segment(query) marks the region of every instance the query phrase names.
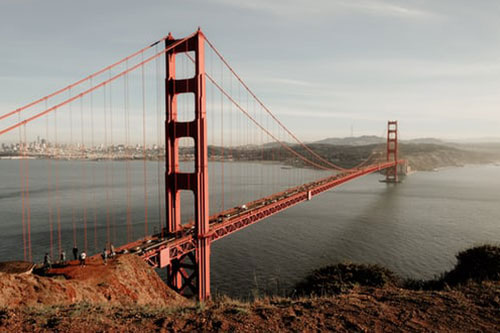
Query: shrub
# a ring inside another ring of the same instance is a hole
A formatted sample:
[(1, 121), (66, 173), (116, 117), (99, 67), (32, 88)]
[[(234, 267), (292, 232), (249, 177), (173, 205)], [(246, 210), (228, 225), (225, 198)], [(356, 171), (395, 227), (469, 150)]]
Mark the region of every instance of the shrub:
[(489, 280), (500, 280), (500, 247), (489, 245), (483, 245), (463, 251), (457, 254), (457, 263), (453, 270), (444, 274), (442, 278), (443, 282), (451, 286), (464, 283), (470, 280), (478, 282)]
[(373, 287), (382, 287), (388, 284), (397, 285), (399, 280), (394, 273), (387, 269), (377, 265), (360, 265), (349, 263), (342, 263), (336, 265), (328, 266), (314, 271), (302, 281), (296, 285), (296, 291), (298, 295), (334, 295), (347, 292), (352, 289), (357, 285)]
[(447, 285), (451, 287), (467, 283), (469, 281), (480, 282), (490, 280), (500, 280), (500, 247), (491, 245), (482, 245), (465, 250), (460, 252), (456, 255), (457, 263), (451, 271), (441, 274), (441, 276), (430, 280), (419, 280), (409, 279), (404, 281), (404, 287), (408, 289), (419, 290), (443, 290)]

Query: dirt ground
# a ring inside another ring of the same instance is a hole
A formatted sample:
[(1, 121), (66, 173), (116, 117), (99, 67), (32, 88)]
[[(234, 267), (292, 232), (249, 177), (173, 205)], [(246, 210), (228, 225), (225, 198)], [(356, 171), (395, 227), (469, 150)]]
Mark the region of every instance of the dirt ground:
[(45, 305), (68, 305), (80, 302), (87, 302), (95, 304), (120, 305), (143, 304), (162, 306), (166, 306), (172, 301), (184, 301), (184, 299), (167, 287), (157, 274), (138, 257), (133, 255), (123, 255), (109, 260), (105, 266), (100, 257), (93, 257), (88, 259), (85, 266), (80, 266), (77, 261), (70, 261), (66, 267), (50, 269), (47, 276), (42, 276), (35, 274), (11, 274), (0, 272), (0, 307), (15, 307)]
[(152, 331), (171, 332), (213, 331), (230, 332), (320, 332), (324, 331), (359, 332), (500, 332), (500, 281), (473, 282), (439, 291), (423, 291), (404, 289), (389, 285), (381, 287), (371, 287), (356, 285), (344, 293), (334, 296), (287, 298), (264, 297), (251, 302), (243, 302), (224, 297), (202, 304), (186, 300), (167, 288), (158, 275), (139, 258), (132, 255), (124, 255), (110, 260), (106, 266), (99, 257), (88, 260), (86, 266), (79, 266), (77, 262), (70, 262), (70, 266), (50, 270), (52, 277), (22, 274), (0, 273), (0, 332), (148, 332)]
[(336, 331), (345, 332), (500, 332), (500, 283), (484, 283), (468, 286), (461, 290), (452, 290), (443, 292), (413, 291), (390, 288), (377, 289), (369, 288), (359, 288), (348, 294), (329, 297), (290, 299), (286, 298), (267, 298), (245, 303), (225, 298), (205, 304), (192, 305), (148, 306), (129, 306), (117, 307), (106, 305), (93, 305), (82, 303), (66, 306), (37, 307), (6, 309), (0, 311), (0, 330), (41, 332), (50, 331), (71, 332), (75, 331), (90, 332), (147, 332), (151, 331), (174, 332), (210, 331), (233, 332), (279, 332), (283, 331), (304, 332)]

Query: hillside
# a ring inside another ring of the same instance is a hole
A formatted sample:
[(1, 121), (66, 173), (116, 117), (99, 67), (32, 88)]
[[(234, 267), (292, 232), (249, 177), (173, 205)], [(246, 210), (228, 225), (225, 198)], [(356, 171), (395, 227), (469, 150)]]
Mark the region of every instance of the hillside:
[[(377, 144), (381, 144), (385, 143), (387, 139), (385, 137), (375, 136), (366, 136), (335, 138), (337, 137), (328, 138), (321, 140), (313, 142), (312, 144), (324, 144), (346, 146), (360, 146)], [(407, 144), (433, 144), (446, 145), (450, 145), (453, 143), (446, 142), (440, 139), (432, 138), (415, 138), (417, 139), (401, 140), (400, 139), (400, 143)]]
[[(159, 290), (149, 290), (149, 300), (116, 302), (99, 299), (75, 302), (50, 302), (27, 306), (12, 306), (0, 308), (0, 330), (13, 332), (26, 331), (38, 332), (69, 331), (101, 332), (105, 331), (128, 332), (160, 331), (167, 332), (189, 331), (274, 332), (284, 331), (395, 332), (403, 331), (422, 332), (436, 331), (443, 332), (460, 332), (469, 331), (498, 332), (500, 328), (500, 247), (484, 246), (465, 251), (457, 255), (457, 264), (453, 270), (432, 281), (410, 281), (401, 279), (386, 269), (370, 265), (339, 264), (316, 270), (297, 287), (297, 292), (302, 296), (282, 297), (263, 297), (250, 302), (243, 302), (222, 296), (205, 304), (197, 304), (175, 299), (169, 291), (165, 300), (162, 286)], [(148, 281), (142, 280), (143, 274), (150, 277), (155, 273), (142, 263), (128, 258), (119, 261), (124, 265), (141, 266), (137, 276), (128, 276), (125, 280), (136, 279), (134, 288), (145, 288)], [(61, 292), (50, 289), (53, 281), (47, 284), (37, 284), (39, 294)], [(17, 280), (17, 293), (24, 292), (25, 282), (18, 274), (10, 280)], [(63, 286), (78, 278), (79, 272), (68, 280), (60, 279), (59, 284)], [(100, 292), (93, 287), (96, 279), (89, 279), (93, 281), (88, 293)], [(118, 274), (113, 277), (124, 281)], [(153, 298), (161, 299), (152, 303)], [(14, 287), (16, 282), (8, 282)]]
[(360, 146), (385, 143), (386, 139), (385, 138), (376, 136), (361, 136), (357, 137), (350, 137), (338, 138), (332, 137), (334, 138), (328, 138), (311, 143), (313, 144), (326, 144), (330, 145), (351, 146)]
[[(462, 166), (466, 164), (476, 164), (491, 163), (500, 161), (500, 150), (497, 145), (469, 145), (422, 143), (436, 141), (429, 139), (424, 139), (411, 142), (399, 143), (399, 158), (409, 160), (412, 170), (429, 171), (444, 167), (457, 166)], [(345, 168), (355, 167), (364, 162), (371, 163), (384, 161), (386, 157), (386, 147), (385, 143), (361, 145), (361, 144), (344, 145), (320, 143), (313, 143), (306, 145), (313, 151), (330, 162)], [(305, 167), (305, 162), (278, 146), (270, 146), (262, 147), (258, 146), (234, 147), (230, 149), (224, 149), (214, 146), (209, 146), (208, 150), (209, 158), (219, 160), (224, 153), (224, 160), (249, 161), (268, 161), (279, 162), (299, 167)], [(293, 150), (315, 162), (320, 161), (303, 147), (298, 145), (290, 145)], [(192, 151), (184, 150), (184, 154), (192, 154)]]
[(489, 150), (469, 149), (465, 149), (465, 147), (455, 147), (433, 144), (400, 144), (400, 157), (408, 160), (412, 169), (422, 171), (429, 171), (444, 167), (457, 166), (462, 166), (466, 164), (483, 164), (496, 162), (500, 160), (500, 150), (496, 151)]
[[(491, 163), (500, 161), (500, 150), (488, 149), (487, 148), (481, 149), (475, 146), (472, 148), (468, 146), (452, 146), (440, 144), (428, 143), (399, 143), (399, 158), (408, 160), (412, 170), (425, 171), (429, 171), (444, 167), (457, 166), (462, 166), (466, 164), (478, 164)], [(343, 146), (319, 144), (315, 144), (309, 145), (313, 150), (330, 161), (339, 165), (347, 168), (355, 166), (364, 161), (369, 157), (371, 162), (384, 161), (386, 156), (385, 148), (385, 144), (357, 146)], [(304, 149), (297, 147), (300, 152), (306, 154)]]
[(137, 305), (146, 305), (165, 306), (177, 302), (186, 302), (183, 298), (168, 288), (156, 273), (136, 255), (122, 255), (109, 261), (107, 265), (103, 265), (102, 261), (99, 257), (90, 258), (85, 266), (79, 266), (77, 262), (73, 261), (66, 267), (53, 269), (48, 272), (49, 276), (41, 275), (33, 273), (29, 274), (13, 274), (5, 273), (6, 269), (0, 272), (0, 307), (22, 307), (62, 305), (69, 305), (80, 302), (118, 306)]
[(372, 288), (360, 287), (345, 295), (294, 299), (284, 298), (267, 298), (248, 303), (225, 299), (201, 306), (160, 308), (144, 306), (124, 307), (114, 307), (86, 304), (8, 310), (0, 310), (0, 328), (15, 332), (25, 331), (40, 332), (58, 331), (65, 332), (75, 331), (96, 332), (112, 331), (117, 332), (149, 332), (153, 331), (172, 332), (308, 332), (316, 331), (357, 332), (478, 332), (498, 332), (500, 328), (500, 315), (498, 299), (500, 295), (500, 283), (485, 283), (457, 290), (437, 292), (402, 290), (395, 288)]

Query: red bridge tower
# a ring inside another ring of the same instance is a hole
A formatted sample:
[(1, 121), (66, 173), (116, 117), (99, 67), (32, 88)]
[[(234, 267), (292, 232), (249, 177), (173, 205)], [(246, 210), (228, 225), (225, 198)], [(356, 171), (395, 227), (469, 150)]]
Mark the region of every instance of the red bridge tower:
[[(398, 121), (388, 121), (387, 134), (387, 162), (390, 162), (392, 156), (392, 161), (398, 161)], [(386, 169), (386, 182), (391, 183), (398, 183), (398, 164), (395, 164), (393, 167)]]
[[(199, 28), (197, 33), (166, 53), (166, 121), (165, 125), (166, 141), (166, 203), (167, 231), (174, 234), (182, 231), (181, 219), (180, 190), (191, 190), (194, 194), (196, 251), (188, 253), (179, 259), (173, 260), (168, 267), (168, 284), (183, 295), (190, 291), (197, 296), (199, 300), (207, 300), (210, 296), (210, 253), (208, 175), (206, 107), (204, 52), (204, 45), (205, 37)], [(178, 140), (184, 137), (194, 138), (195, 164), (194, 173), (183, 173), (179, 171), (179, 159)], [(180, 53), (193, 52), (195, 63), (195, 77), (184, 79), (176, 79), (175, 55)], [(177, 95), (191, 92), (194, 96), (194, 120), (187, 122), (179, 122), (177, 116)], [(165, 42), (167, 47), (177, 42), (170, 34)]]

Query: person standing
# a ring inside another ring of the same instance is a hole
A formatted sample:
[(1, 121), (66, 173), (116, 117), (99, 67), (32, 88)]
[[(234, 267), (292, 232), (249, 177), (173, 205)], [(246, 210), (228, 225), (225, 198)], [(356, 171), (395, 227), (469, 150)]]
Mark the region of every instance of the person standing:
[(51, 267), (51, 259), (49, 255), (49, 253), (45, 253), (44, 258), (44, 260), (43, 265), (45, 269), (50, 269)]
[(104, 248), (102, 254), (101, 254), (103, 261), (104, 265), (108, 264), (107, 263), (108, 254), (106, 248)]
[(86, 255), (85, 251), (82, 251), (80, 254), (79, 258), (80, 260), (80, 264), (81, 266), (85, 266), (86, 262)]
[(62, 252), (60, 254), (60, 260), (62, 264), (65, 264), (66, 262), (66, 254), (64, 250), (62, 250)]
[(78, 248), (75, 246), (74, 245), (72, 252), (73, 252), (74, 260), (77, 260), (78, 258)]

